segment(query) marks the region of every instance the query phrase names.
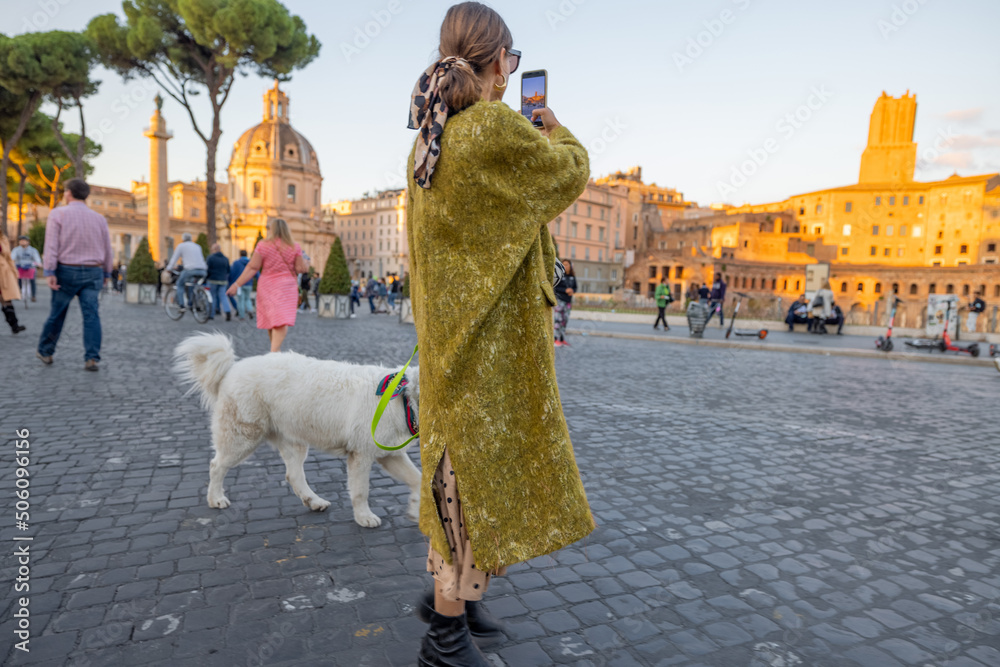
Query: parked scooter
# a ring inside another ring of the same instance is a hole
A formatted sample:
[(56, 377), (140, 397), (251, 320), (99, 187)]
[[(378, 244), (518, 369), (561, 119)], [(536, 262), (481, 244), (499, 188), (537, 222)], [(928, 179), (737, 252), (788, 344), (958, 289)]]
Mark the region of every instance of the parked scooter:
[(969, 354), (973, 357), (978, 357), (980, 353), (980, 349), (978, 343), (971, 343), (967, 345), (963, 345), (952, 341), (949, 330), (949, 323), (950, 317), (951, 303), (949, 300), (946, 310), (945, 325), (943, 334), (941, 351), (952, 351)]
[(876, 339), (875, 344), (876, 348), (888, 353), (893, 350), (892, 332), (894, 323), (894, 319), (896, 314), (898, 305), (903, 301), (894, 295), (891, 310), (887, 334), (886, 336), (880, 336)]
[[(734, 325), (740, 309), (741, 303), (743, 298), (750, 298), (747, 294), (739, 292), (734, 292), (739, 298), (733, 300), (736, 302), (733, 315), (732, 315), (729, 327), (725, 335), (726, 340), (732, 334), (743, 337), (754, 337), (762, 340), (766, 338), (768, 334), (768, 329), (734, 329)], [(721, 304), (718, 306), (721, 308)]]

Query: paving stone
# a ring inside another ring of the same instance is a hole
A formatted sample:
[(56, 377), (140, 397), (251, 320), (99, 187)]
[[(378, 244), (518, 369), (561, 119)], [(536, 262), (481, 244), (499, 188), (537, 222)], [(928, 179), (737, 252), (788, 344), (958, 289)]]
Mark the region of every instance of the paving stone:
[[(1000, 532), (995, 500), (1000, 423), (954, 421), (952, 414), (993, 414), (995, 399), (976, 368), (909, 363), (874, 366), (867, 360), (664, 344), (570, 334), (578, 345), (557, 352), (557, 376), (581, 474), (600, 528), (580, 543), (512, 568), (492, 583), (485, 606), (506, 623), (505, 637), (487, 649), (494, 664), (657, 665), (705, 666), (766, 664), (766, 653), (805, 665), (998, 665), (1000, 657), (985, 619), (1000, 596), (999, 548), (985, 536)], [(413, 603), (431, 582), (424, 569), (426, 543), (419, 530), (402, 516), (408, 492), (377, 466), (372, 470), (370, 502), (384, 524), (365, 530), (352, 521), (342, 459), (314, 451), (304, 467), (311, 486), (334, 503), (329, 513), (310, 513), (288, 490), (280, 454), (264, 446), (228, 474), (229, 510), (212, 510), (203, 501), (211, 439), (209, 418), (170, 373), (172, 349), (186, 336), (204, 329), (188, 319), (169, 323), (160, 312), (111, 300), (101, 305), (107, 351), (100, 374), (82, 374), (74, 364), (38, 365), (30, 339), (7, 338), (4, 368), (28, 380), (18, 400), (59, 406), (59, 419), (39, 410), (24, 421), (46, 444), (32, 464), (33, 493), (57, 511), (39, 513), (33, 547), (33, 665), (245, 665), (277, 631), (282, 641), (261, 665), (411, 666), (425, 627), (413, 614)], [(361, 313), (356, 320), (332, 321), (301, 314), (287, 341), (291, 349), (317, 357), (386, 365), (399, 364), (416, 342), (413, 328)], [(662, 367), (648, 362), (668, 351), (672, 376), (697, 377), (666, 397), (637, 394), (633, 388), (662, 382)], [(266, 338), (251, 325), (242, 329), (217, 320), (214, 327), (232, 334), (239, 357), (266, 353)], [(808, 447), (781, 402), (793, 401), (796, 413), (829, 415), (812, 427)], [(60, 351), (79, 351), (80, 315), (71, 309)], [(38, 331), (46, 309), (30, 309), (24, 321)], [(0, 636), (12, 636), (9, 617), (0, 623)], [(933, 394), (935, 411), (917, 409)], [(871, 395), (890, 396), (890, 409)]]

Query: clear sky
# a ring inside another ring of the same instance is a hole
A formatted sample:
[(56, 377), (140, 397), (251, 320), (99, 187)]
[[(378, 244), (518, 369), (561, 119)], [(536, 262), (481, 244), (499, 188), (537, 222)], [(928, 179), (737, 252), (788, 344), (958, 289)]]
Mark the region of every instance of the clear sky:
[[(648, 1), (642, 0), (509, 0), (491, 2), (509, 24), (524, 58), (504, 101), (517, 109), (520, 72), (546, 68), (550, 107), (590, 150), (593, 176), (641, 164), (645, 181), (676, 188), (701, 205), (719, 201), (764, 203), (799, 193), (856, 182), (872, 107), (883, 90), (896, 97), (908, 90), (917, 93), (918, 180), (1000, 171), (1000, 50), (996, 35), (1000, 12), (998, 0), (843, 0), (836, 2), (769, 0)], [(451, 2), (435, 0), (285, 0), (323, 44), (320, 57), (284, 86), (291, 99), (291, 122), (317, 149), (324, 178), (323, 202), (356, 197), (366, 191), (404, 185), (402, 164), (415, 134), (405, 128), (409, 94), (420, 72), (432, 62), (444, 13)], [(154, 89), (141, 81), (122, 82), (116, 74), (102, 71), (100, 93), (86, 102), (86, 119), (90, 132), (109, 119), (111, 131), (95, 137), (104, 147), (91, 182), (128, 189), (130, 180), (148, 176), (148, 144), (142, 133), (153, 108)], [(8, 34), (47, 29), (82, 29), (94, 14), (122, 11), (117, 0), (0, 0), (1, 30)], [(244, 130), (261, 121), (261, 94), (273, 83), (251, 76), (239, 80), (224, 110), (218, 176), (224, 182), (232, 145)], [(184, 111), (168, 97), (163, 110), (175, 138), (169, 143), (170, 180), (204, 178), (205, 152)], [(743, 164), (755, 155), (760, 166)], [(733, 169), (753, 174), (743, 179)]]

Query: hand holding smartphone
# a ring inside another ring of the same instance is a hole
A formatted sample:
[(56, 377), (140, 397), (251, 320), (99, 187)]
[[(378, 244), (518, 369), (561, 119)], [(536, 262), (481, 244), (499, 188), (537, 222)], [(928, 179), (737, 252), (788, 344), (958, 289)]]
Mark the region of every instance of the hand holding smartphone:
[(547, 108), (547, 70), (536, 70), (523, 73), (521, 87), (521, 113), (532, 121), (533, 125), (540, 128), (544, 126), (540, 118), (532, 118), (533, 110)]

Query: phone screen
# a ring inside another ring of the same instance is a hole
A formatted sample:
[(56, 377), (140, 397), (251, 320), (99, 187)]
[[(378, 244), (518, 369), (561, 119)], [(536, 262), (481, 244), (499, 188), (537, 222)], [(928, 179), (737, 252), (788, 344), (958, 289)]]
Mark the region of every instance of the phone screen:
[[(546, 107), (547, 78), (545, 70), (526, 72), (522, 75), (521, 108), (521, 113), (530, 120), (533, 110)], [(541, 126), (542, 124), (540, 120), (536, 120), (534, 125)]]

